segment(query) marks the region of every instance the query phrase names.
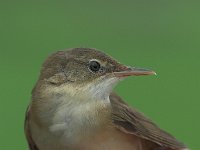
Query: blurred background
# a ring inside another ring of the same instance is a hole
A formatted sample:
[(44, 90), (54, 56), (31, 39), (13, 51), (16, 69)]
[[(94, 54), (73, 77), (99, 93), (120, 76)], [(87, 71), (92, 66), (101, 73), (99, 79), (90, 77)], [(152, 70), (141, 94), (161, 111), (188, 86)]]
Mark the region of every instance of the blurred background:
[(1, 71), (0, 96), (0, 150), (26, 150), (28, 149), (23, 130), (24, 114), (31, 97), (31, 91), (38, 77), (41, 65), (46, 57), (54, 51), (75, 47), (88, 47), (100, 49), (109, 54), (123, 63), (129, 65), (153, 69), (157, 72), (158, 76), (145, 76), (128, 78), (119, 84), (115, 90), (131, 105), (143, 112), (158, 124), (162, 128), (171, 133), (180, 140), (184, 142), (193, 150), (200, 149), (199, 141), (200, 127), (200, 95), (200, 66), (200, 2), (196, 1), (172, 0), (163, 1), (157, 0), (103, 0), (99, 1), (89, 0), (56, 0), (58, 1), (44, 0), (25, 1), (19, 0), (0, 0), (0, 67)]

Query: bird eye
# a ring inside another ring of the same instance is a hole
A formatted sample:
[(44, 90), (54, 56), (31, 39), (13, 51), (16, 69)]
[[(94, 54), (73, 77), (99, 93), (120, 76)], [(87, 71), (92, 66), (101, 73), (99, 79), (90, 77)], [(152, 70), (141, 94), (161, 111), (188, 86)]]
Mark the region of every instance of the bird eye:
[(89, 69), (93, 72), (98, 72), (99, 71), (101, 67), (100, 63), (94, 60), (93, 60), (89, 62)]

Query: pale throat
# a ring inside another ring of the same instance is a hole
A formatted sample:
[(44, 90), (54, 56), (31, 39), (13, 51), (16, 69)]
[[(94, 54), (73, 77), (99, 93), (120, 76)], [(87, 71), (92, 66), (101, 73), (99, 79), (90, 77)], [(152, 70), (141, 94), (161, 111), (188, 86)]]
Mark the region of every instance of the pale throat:
[(56, 134), (60, 133), (64, 134), (68, 138), (73, 139), (77, 136), (81, 134), (86, 135), (94, 129), (95, 130), (101, 127), (105, 124), (107, 124), (110, 119), (111, 111), (109, 96), (112, 91), (113, 87), (116, 85), (119, 80), (116, 78), (111, 78), (103, 82), (96, 82), (99, 84), (88, 84), (84, 86), (66, 84), (59, 86), (47, 90), (53, 94), (50, 95), (60, 95), (58, 96), (53, 96), (48, 105), (54, 105), (54, 101), (61, 103), (57, 107), (55, 113), (48, 117), (52, 118), (51, 119), (49, 128), (51, 132)]
[(86, 83), (83, 82), (82, 84), (80, 83), (67, 83), (60, 86), (56, 88), (52, 92), (56, 93), (57, 92), (61, 94), (65, 95), (65, 97), (71, 97), (67, 99), (66, 98), (66, 102), (74, 100), (73, 101), (73, 103), (81, 102), (85, 103), (87, 101), (91, 102), (95, 101), (99, 101), (103, 100), (104, 103), (109, 102), (109, 96), (113, 89), (121, 79), (120, 78), (112, 77), (109, 78), (101, 77), (100, 78), (90, 82)]

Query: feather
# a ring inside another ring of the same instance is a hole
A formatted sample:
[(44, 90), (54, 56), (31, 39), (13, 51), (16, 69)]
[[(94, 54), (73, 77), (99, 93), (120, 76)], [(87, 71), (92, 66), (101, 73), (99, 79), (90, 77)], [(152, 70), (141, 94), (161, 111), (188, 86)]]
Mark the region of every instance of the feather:
[(24, 128), (26, 137), (28, 142), (29, 148), (29, 150), (39, 150), (35, 143), (34, 142), (31, 136), (31, 133), (29, 125), (29, 115), (30, 111), (28, 110), (30, 109), (28, 106), (26, 113), (25, 121)]
[(170, 150), (186, 150), (186, 146), (171, 135), (158, 127), (158, 126), (149, 119), (135, 109), (134, 108), (130, 108), (120, 97), (113, 93), (111, 93), (110, 98), (112, 109), (112, 120), (116, 128), (128, 134), (132, 134), (137, 136), (141, 138), (157, 144), (160, 149), (165, 150), (163, 149)]

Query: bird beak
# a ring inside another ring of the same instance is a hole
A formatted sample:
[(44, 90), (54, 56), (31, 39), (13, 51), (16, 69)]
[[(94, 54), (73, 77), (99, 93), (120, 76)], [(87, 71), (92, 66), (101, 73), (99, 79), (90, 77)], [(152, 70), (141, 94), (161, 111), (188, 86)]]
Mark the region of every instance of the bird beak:
[(156, 75), (156, 72), (152, 71), (152, 70), (140, 68), (130, 67), (126, 67), (126, 69), (122, 71), (116, 72), (114, 72), (114, 75), (117, 77), (124, 77), (133, 76), (148, 75)]

